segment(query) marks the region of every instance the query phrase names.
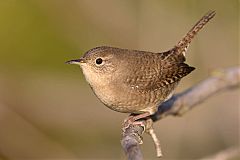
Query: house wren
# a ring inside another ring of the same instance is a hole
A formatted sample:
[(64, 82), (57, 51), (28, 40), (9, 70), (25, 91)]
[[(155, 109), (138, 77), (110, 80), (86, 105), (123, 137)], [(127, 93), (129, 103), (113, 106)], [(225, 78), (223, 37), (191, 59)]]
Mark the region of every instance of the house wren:
[(159, 53), (155, 53), (147, 51), (143, 51), (124, 49), (112, 47), (104, 46), (94, 48), (88, 51), (79, 59), (71, 60), (65, 63), (72, 64), (78, 64), (82, 69), (84, 76), (96, 95), (105, 105), (111, 109), (119, 112), (136, 114), (134, 117), (133, 121), (154, 114), (157, 110), (158, 105), (170, 98), (179, 82), (182, 78), (192, 72), (195, 68), (185, 63), (185, 54), (190, 43), (199, 30), (201, 30), (208, 21), (214, 17), (215, 13), (214, 11), (210, 11), (200, 19), (192, 29), (171, 49), (167, 51)]

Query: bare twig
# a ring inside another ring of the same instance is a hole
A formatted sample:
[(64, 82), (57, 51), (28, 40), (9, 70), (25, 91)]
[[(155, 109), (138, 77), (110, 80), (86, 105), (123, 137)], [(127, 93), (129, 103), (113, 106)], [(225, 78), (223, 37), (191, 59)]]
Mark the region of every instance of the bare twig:
[(153, 128), (151, 127), (148, 132), (152, 138), (155, 145), (156, 150), (157, 154), (157, 157), (162, 157), (162, 153), (161, 149), (160, 142), (158, 139), (156, 134)]
[[(231, 68), (220, 70), (214, 71), (211, 76), (204, 80), (198, 84), (183, 92), (175, 95), (167, 101), (162, 104), (158, 107), (158, 112), (154, 114), (151, 118), (154, 122), (159, 120), (169, 115), (179, 116), (182, 115), (196, 106), (211, 96), (222, 91), (229, 89), (237, 88), (240, 83), (240, 67)], [(146, 123), (144, 127), (142, 127), (138, 125), (129, 125), (130, 127), (123, 129), (123, 137), (121, 141), (122, 146), (129, 160), (139, 160), (143, 159), (141, 151), (138, 145), (143, 142), (141, 137), (144, 132), (144, 128), (147, 128)], [(154, 137), (155, 134), (150, 134), (154, 140), (156, 148), (159, 154), (161, 150), (158, 149), (156, 143), (160, 148), (159, 142), (156, 136)], [(155, 132), (150, 132), (153, 133)]]

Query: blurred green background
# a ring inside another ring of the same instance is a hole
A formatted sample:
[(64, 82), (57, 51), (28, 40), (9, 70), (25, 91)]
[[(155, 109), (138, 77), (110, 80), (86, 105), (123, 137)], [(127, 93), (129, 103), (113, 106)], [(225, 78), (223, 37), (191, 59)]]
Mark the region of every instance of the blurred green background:
[[(111, 111), (98, 101), (85, 81), (81, 72), (78, 67), (65, 65), (65, 61), (79, 57), (88, 50), (96, 46), (105, 45), (158, 52), (167, 50), (174, 46), (191, 27), (209, 10), (216, 10), (217, 15), (198, 35), (193, 41), (187, 54), (187, 62), (198, 69), (184, 79), (176, 92), (181, 92), (205, 78), (215, 69), (239, 65), (238, 37), (239, 29), (239, 0), (180, 0), (99, 0), (0, 0), (0, 7), (0, 139), (0, 159), (125, 159), (120, 144), (121, 123), (127, 115)], [(239, 145), (239, 90), (222, 93), (211, 98), (182, 117), (169, 117), (158, 122), (154, 126), (160, 139), (165, 159), (195, 159), (213, 154), (229, 147)], [(146, 135), (142, 147), (145, 159), (155, 159), (156, 154), (150, 137)]]

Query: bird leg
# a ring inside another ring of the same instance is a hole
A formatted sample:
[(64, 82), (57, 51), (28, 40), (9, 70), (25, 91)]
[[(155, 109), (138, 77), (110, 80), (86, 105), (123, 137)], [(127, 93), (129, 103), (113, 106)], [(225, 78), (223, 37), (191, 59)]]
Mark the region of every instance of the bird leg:
[[(146, 124), (146, 120), (140, 120), (140, 119), (148, 117), (151, 114), (147, 112), (142, 114), (136, 115), (131, 115), (124, 120), (122, 128), (123, 133), (127, 133), (130, 128), (130, 131), (132, 127), (140, 126), (142, 129), (141, 134), (145, 132), (145, 130), (148, 125)], [(138, 139), (138, 143), (141, 144), (143, 143), (142, 137), (139, 133), (135, 132), (133, 132), (135, 138), (136, 137)]]
[(140, 119), (146, 118), (146, 117), (150, 116), (150, 113), (149, 112), (145, 112), (145, 113), (134, 115), (130, 115), (126, 120), (126, 121), (130, 121), (130, 123), (132, 123)]
[(137, 120), (145, 118), (151, 115), (150, 114), (149, 112), (148, 112), (146, 112), (141, 114), (135, 115), (131, 115), (124, 120), (123, 125), (123, 131), (124, 131), (131, 125), (138, 125), (142, 127), (143, 127), (143, 128), (145, 132), (145, 123), (143, 121), (139, 121)]
[[(159, 139), (157, 137), (155, 132), (153, 128), (153, 120), (149, 117), (147, 116), (150, 116), (150, 113), (147, 112), (142, 114), (136, 115), (131, 115), (127, 118), (124, 120), (123, 127), (122, 126), (123, 133), (126, 133), (126, 130), (132, 127), (137, 125), (143, 128), (143, 131), (140, 133), (145, 133), (144, 132), (148, 133), (151, 137), (154, 143), (157, 154), (157, 157), (162, 157), (162, 153)], [(141, 135), (139, 135), (139, 133), (134, 133), (138, 140), (139, 144), (142, 144), (143, 142)], [(142, 119), (145, 118), (144, 120), (139, 120)]]

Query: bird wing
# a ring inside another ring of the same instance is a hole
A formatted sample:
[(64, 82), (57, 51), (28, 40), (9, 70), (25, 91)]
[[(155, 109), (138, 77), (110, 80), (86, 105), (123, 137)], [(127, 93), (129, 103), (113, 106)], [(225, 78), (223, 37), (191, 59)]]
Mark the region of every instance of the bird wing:
[(156, 56), (145, 57), (140, 61), (148, 61), (146, 65), (145, 63), (140, 67), (132, 67), (132, 74), (128, 76), (127, 81), (126, 81), (129, 86), (136, 89), (143, 91), (148, 91), (155, 90), (160, 88), (165, 87), (173, 83), (177, 82), (182, 78), (188, 74), (196, 68), (190, 66), (185, 63), (184, 64), (185, 58), (183, 55), (176, 54), (174, 49), (173, 49), (166, 52), (158, 53), (156, 53)]

